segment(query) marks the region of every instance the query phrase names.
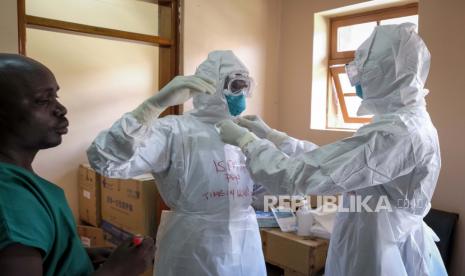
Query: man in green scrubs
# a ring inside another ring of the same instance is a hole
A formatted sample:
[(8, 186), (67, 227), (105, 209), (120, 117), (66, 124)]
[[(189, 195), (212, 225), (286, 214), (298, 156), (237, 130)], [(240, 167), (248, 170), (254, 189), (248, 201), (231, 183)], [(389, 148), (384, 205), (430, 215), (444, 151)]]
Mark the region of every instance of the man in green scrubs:
[(62, 189), (37, 175), (33, 170), (31, 165), (38, 151), (57, 146), (62, 142), (62, 135), (67, 133), (68, 122), (65, 116), (67, 112), (66, 108), (57, 101), (58, 85), (52, 72), (39, 62), (22, 56), (10, 54), (0, 54), (0, 271), (2, 275), (138, 275), (147, 269), (153, 257), (153, 239), (145, 238), (141, 245), (137, 246), (128, 241), (115, 250), (98, 270), (94, 271), (89, 255), (94, 256), (99, 254), (88, 254), (82, 246), (76, 231), (76, 227), (72, 213), (67, 203)]

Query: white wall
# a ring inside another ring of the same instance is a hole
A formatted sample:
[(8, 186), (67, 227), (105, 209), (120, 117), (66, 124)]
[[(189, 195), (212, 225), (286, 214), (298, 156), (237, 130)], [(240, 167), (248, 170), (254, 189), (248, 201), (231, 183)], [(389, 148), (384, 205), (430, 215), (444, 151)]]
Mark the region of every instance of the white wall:
[[(277, 0), (233, 0), (184, 0), (183, 42), (183, 74), (193, 74), (197, 66), (205, 59), (210, 51), (230, 49), (246, 64), (257, 84), (252, 97), (247, 100), (247, 111), (243, 114), (259, 114), (273, 126), (277, 126), (278, 116), (277, 112), (278, 106), (277, 97), (278, 93), (277, 86), (278, 50), (280, 19), (280, 8), (281, 2)], [(186, 103), (185, 110), (191, 106)]]
[(0, 3), (0, 52), (7, 53), (18, 53), (18, 40), (17, 17), (17, 11), (16, 0), (2, 0)]
[(442, 163), (441, 173), (432, 203), (432, 207), (457, 213), (460, 215), (456, 235), (453, 254), (451, 275), (465, 276), (465, 172), (464, 168), (465, 160), (465, 147), (464, 143), (465, 131), (464, 110), (465, 96), (465, 84), (464, 71), (465, 57), (462, 53), (465, 48), (465, 37), (463, 29), (465, 25), (465, 1), (459, 0), (440, 1), (428, 0), (420, 0), (419, 10), (420, 20), (420, 34), (425, 41), (431, 53), (432, 58), (430, 74), (426, 86), (432, 92), (427, 96), (429, 112), (438, 131), (441, 149)]

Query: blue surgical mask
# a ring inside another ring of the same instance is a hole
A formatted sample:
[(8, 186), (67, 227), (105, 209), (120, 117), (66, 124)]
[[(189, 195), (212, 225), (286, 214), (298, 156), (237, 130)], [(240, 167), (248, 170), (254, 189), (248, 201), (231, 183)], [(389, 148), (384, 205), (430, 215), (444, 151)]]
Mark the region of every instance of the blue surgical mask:
[(225, 95), (230, 113), (233, 116), (237, 116), (241, 114), (246, 108), (246, 98), (244, 94), (240, 94), (242, 95), (235, 96), (229, 95)]
[(356, 84), (358, 85), (355, 85), (356, 95), (362, 99), (363, 99), (363, 95), (362, 86), (360, 84)]

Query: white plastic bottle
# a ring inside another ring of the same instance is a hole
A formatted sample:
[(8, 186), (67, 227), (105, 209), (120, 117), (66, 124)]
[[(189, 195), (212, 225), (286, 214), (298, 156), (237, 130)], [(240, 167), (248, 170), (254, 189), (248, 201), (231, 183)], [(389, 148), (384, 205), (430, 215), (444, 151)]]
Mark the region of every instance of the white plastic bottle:
[(307, 201), (304, 201), (303, 204), (296, 213), (297, 217), (297, 235), (302, 236), (309, 236), (311, 233), (311, 229), (313, 222), (313, 218), (312, 214), (309, 209)]

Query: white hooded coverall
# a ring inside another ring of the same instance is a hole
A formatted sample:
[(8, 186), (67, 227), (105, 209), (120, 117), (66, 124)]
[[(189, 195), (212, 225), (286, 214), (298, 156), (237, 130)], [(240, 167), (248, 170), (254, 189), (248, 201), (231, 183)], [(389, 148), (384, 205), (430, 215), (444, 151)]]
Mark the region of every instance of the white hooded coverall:
[(209, 54), (208, 59), (197, 68), (196, 75), (215, 80), (217, 87), (216, 94), (211, 96), (204, 94), (194, 96), (192, 111), (180, 116), (169, 116), (157, 119), (148, 127), (139, 123), (131, 113), (127, 113), (108, 130), (100, 133), (88, 150), (88, 157), (92, 167), (106, 176), (118, 178), (128, 178), (144, 173), (152, 173), (162, 198), (174, 212), (166, 226), (163, 239), (158, 242), (159, 257), (155, 264), (155, 275), (166, 276), (180, 276), (184, 275), (201, 276), (247, 276), (251, 275), (264, 276), (266, 271), (259, 232), (254, 210), (251, 206), (253, 183), (245, 166), (245, 157), (238, 147), (223, 144), (214, 126), (217, 122), (231, 117), (223, 92), (224, 77), (234, 72), (249, 73), (246, 68), (231, 51), (216, 51)]
[(413, 24), (377, 26), (373, 33), (357, 50), (354, 62), (358, 72), (363, 92), (363, 100), (358, 111), (359, 115), (374, 114), (372, 122), (360, 128), (352, 137), (321, 147), (291, 138), (284, 141), (278, 149), (265, 140), (257, 139), (243, 146), (243, 150), (247, 157), (247, 166), (254, 180), (259, 181), (273, 192), (286, 187), (291, 194), (312, 194), (329, 195), (342, 194), (344, 207), (349, 208), (350, 196), (371, 197), (367, 205), (374, 211), (378, 205), (380, 197), (384, 197), (390, 204), (392, 211), (382, 208), (380, 212), (370, 212), (364, 207), (360, 211), (338, 212), (333, 231), (324, 275), (374, 276), (379, 275), (394, 276), (411, 275), (447, 275), (438, 250), (434, 242), (435, 234), (423, 221), (423, 217), (428, 213), (441, 166), (438, 136), (426, 109), (424, 84), (428, 74), (430, 63), (430, 53), (416, 32)]

